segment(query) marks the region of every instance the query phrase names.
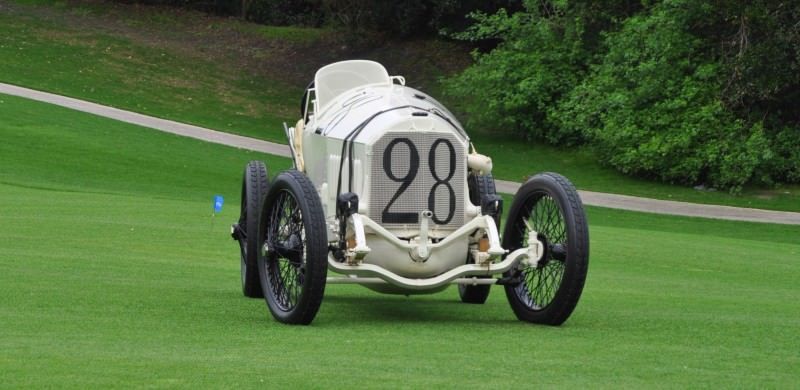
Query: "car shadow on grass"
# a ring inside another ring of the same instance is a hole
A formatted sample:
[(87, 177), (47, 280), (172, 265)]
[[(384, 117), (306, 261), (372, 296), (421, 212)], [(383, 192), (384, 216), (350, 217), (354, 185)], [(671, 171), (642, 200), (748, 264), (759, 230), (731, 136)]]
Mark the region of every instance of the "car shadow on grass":
[(467, 304), (461, 303), (456, 295), (449, 299), (433, 298), (429, 296), (388, 296), (384, 295), (370, 296), (325, 295), (322, 307), (315, 321), (328, 326), (335, 324), (349, 324), (357, 317), (359, 321), (395, 323), (399, 322), (412, 323), (462, 323), (466, 325), (478, 323), (494, 324), (509, 323), (519, 323), (515, 318), (508, 307), (499, 308), (497, 302), (480, 305)]

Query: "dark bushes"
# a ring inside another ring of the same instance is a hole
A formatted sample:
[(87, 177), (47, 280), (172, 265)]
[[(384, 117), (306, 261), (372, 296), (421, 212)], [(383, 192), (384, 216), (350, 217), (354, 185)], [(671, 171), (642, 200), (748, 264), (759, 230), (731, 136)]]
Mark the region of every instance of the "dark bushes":
[(780, 1), (724, 2), (676, 0), (630, 6), (627, 2), (566, 2), (526, 1), (524, 12), (513, 14), (476, 15), (477, 25), (458, 37), (467, 39), (500, 38), (503, 42), (490, 53), (476, 55), (476, 64), (448, 83), (450, 93), (464, 102), (473, 124), (495, 129), (507, 127), (527, 136), (556, 144), (590, 144), (596, 149), (602, 162), (626, 173), (686, 184), (703, 183), (736, 191), (748, 182), (800, 182), (800, 95), (800, 30), (798, 8)]
[(203, 10), (225, 15), (238, 16), (257, 23), (272, 25), (288, 25), (319, 26), (326, 24), (344, 28), (354, 32), (376, 34), (389, 34), (395, 37), (403, 37), (423, 35), (436, 35), (440, 29), (463, 29), (470, 22), (466, 16), (470, 11), (494, 12), (503, 7), (515, 10), (521, 9), (521, 0), (406, 0), (394, 1), (372, 0), (136, 0), (132, 1), (122, 0), (120, 1), (146, 4), (176, 6)]

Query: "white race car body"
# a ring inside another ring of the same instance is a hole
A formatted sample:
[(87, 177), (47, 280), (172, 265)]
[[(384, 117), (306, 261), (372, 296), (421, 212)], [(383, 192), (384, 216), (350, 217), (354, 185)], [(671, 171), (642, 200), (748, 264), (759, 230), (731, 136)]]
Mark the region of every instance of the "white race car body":
[[(472, 221), (479, 228), (486, 228), (486, 219), (481, 217), (481, 206), (471, 204), (467, 187), (469, 139), (461, 125), (445, 107), (428, 95), (404, 85), (403, 77), (390, 77), (383, 66), (375, 62), (355, 60), (332, 64), (318, 70), (307, 101), (306, 118), (288, 131), (297, 166), (313, 181), (321, 199), (329, 232), (329, 242), (335, 242), (340, 233), (336, 210), (338, 194), (349, 192), (358, 195), (358, 213), (364, 226), (365, 242), (350, 249), (364, 249), (363, 254), (350, 253), (350, 258), (357, 257), (347, 266), (370, 265), (379, 267), (401, 278), (433, 278), (468, 263), (471, 231), (458, 231)], [(443, 288), (447, 283), (432, 283), (436, 286), (422, 284), (416, 290)], [(344, 265), (331, 261), (333, 270), (348, 273)], [(495, 228), (492, 250), (500, 251)], [(415, 246), (421, 245), (428, 251), (420, 256)], [(355, 231), (347, 234), (354, 241)], [(365, 276), (373, 272), (360, 272)]]
[(462, 302), (476, 304), (486, 303), (492, 285), (502, 286), (512, 309), (519, 320), (559, 326), (571, 315), (582, 292), (588, 267), (588, 227), (579, 195), (567, 178), (552, 172), (536, 174), (519, 187), (505, 218), (502, 246), (498, 226), (503, 213), (502, 198), (495, 193), (491, 159), (476, 152), (462, 126), (446, 108), (430, 96), (406, 86), (402, 76), (391, 77), (380, 63), (358, 60), (332, 64), (319, 69), (301, 101), (301, 118), (293, 128), (285, 127), (295, 167), (279, 173), (270, 180), (265, 163), (255, 160), (245, 166), (242, 183), (242, 206), (238, 222), (232, 225), (231, 236), (239, 242), (242, 291), (248, 297), (263, 296), (274, 319), (287, 324), (309, 324), (317, 314), (328, 284), (357, 284), (385, 293), (414, 294), (438, 292), (455, 283)]

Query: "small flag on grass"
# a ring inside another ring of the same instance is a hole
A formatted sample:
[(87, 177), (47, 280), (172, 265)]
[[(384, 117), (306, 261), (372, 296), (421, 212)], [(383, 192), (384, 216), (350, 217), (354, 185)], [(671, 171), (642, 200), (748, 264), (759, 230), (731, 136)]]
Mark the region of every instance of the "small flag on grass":
[(223, 196), (219, 195), (215, 195), (213, 199), (213, 204), (214, 214), (221, 212), (223, 205), (224, 201)]

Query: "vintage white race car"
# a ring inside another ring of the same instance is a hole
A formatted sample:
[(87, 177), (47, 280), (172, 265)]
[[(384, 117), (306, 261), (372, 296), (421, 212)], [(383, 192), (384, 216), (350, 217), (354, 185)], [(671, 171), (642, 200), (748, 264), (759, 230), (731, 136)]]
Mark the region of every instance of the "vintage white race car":
[[(510, 305), (520, 320), (558, 326), (570, 316), (580, 297), (587, 273), (589, 252), (588, 228), (582, 202), (570, 181), (555, 173), (533, 175), (516, 193), (501, 236), (498, 229), (504, 202), (495, 192), (491, 159), (476, 152), (461, 124), (443, 105), (424, 93), (406, 86), (402, 76), (390, 76), (381, 64), (361, 59), (330, 64), (318, 70), (301, 101), (301, 118), (293, 128), (285, 127), (295, 166), (269, 180), (266, 166), (260, 161), (249, 162), (244, 173), (240, 219), (231, 230), (241, 249), (241, 279), (244, 296), (265, 298), (269, 310), (277, 321), (293, 324), (308, 324), (313, 320), (321, 304), (326, 284), (337, 283), (359, 284), (382, 293), (413, 294), (437, 292), (457, 283), (462, 302), (484, 303), (493, 284), (503, 285)], [(342, 276), (327, 276), (330, 270)]]

